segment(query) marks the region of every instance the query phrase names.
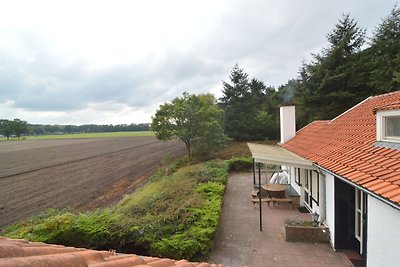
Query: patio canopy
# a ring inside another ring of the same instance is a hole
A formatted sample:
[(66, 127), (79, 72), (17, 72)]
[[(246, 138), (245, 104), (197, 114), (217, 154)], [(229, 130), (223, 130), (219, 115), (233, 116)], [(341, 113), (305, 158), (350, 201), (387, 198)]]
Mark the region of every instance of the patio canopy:
[(311, 169), (317, 169), (312, 162), (289, 151), (283, 148), (278, 146), (257, 144), (252, 143), (248, 143), (248, 146), (251, 152), (253, 158), (255, 162), (265, 163), (270, 164), (288, 166), (300, 168)]

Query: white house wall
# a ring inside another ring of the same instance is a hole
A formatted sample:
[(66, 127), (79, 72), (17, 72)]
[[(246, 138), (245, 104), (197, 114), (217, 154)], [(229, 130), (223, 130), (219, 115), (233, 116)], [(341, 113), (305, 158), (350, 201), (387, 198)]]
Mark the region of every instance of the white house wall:
[(325, 224), (329, 227), (331, 236), (331, 243), (334, 248), (335, 240), (335, 222), (335, 201), (334, 194), (335, 196), (334, 187), (334, 182), (335, 180), (333, 175), (324, 172), (325, 176), (325, 185), (326, 207), (326, 217)]
[(400, 234), (399, 230), (400, 222), (400, 211), (369, 195), (368, 196), (368, 201), (367, 244), (367, 266), (400, 266)]

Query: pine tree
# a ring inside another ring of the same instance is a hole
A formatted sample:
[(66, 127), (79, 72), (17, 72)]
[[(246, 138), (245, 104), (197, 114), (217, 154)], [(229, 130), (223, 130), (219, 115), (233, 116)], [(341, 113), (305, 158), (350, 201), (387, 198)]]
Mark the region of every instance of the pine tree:
[(371, 78), (370, 85), (375, 89), (375, 93), (381, 93), (398, 90), (400, 86), (400, 83), (397, 76), (400, 71), (400, 9), (395, 6), (391, 11), (390, 15), (383, 19), (380, 25), (376, 29), (372, 41), (370, 63), (372, 71), (371, 72)]
[(265, 96), (266, 90), (264, 83), (253, 78), (250, 83), (249, 81), (248, 74), (236, 64), (232, 70), (230, 76), (230, 82), (232, 83), (223, 82), (223, 97), (220, 98), (220, 105), (224, 111), (224, 125), (226, 134), (231, 138), (238, 140), (261, 140), (266, 139), (268, 124), (272, 121), (268, 113), (262, 110), (262, 102)]
[(308, 64), (304, 63), (300, 71), (300, 81), (299, 90), (297, 93), (297, 99), (303, 108), (304, 114), (307, 114), (305, 120), (308, 122), (317, 119), (331, 119), (352, 106), (360, 100), (358, 91), (362, 85), (358, 84), (359, 79), (357, 78), (360, 73), (353, 72), (355, 67), (354, 62), (365, 40), (365, 30), (359, 27), (356, 21), (346, 14), (338, 22), (332, 32), (327, 35), (327, 39), (329, 43), (328, 48), (324, 49), (321, 54), (313, 55), (313, 61)]

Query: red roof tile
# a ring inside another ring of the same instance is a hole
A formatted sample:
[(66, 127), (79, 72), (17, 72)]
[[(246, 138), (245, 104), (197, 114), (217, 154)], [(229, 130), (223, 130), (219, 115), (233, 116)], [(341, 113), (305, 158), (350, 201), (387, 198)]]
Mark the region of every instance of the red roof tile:
[(360, 103), (334, 119), (329, 121), (316, 121), (299, 130), (294, 138), (281, 146), (309, 160), (334, 173), (370, 190), (379, 195), (400, 205), (400, 150), (375, 146), (376, 140), (376, 117), (375, 113), (378, 111), (400, 109), (400, 91), (390, 93), (369, 98)]
[(28, 241), (19, 239), (10, 239), (0, 237), (0, 266), (11, 266), (15, 267), (24, 266), (58, 266), (85, 267), (89, 266), (102, 267), (151, 267), (223, 267), (223, 265), (203, 263), (192, 263), (185, 260), (176, 260), (137, 256), (133, 254), (118, 254), (114, 252), (89, 250), (81, 248), (66, 247), (58, 245), (54, 245)]
[(391, 110), (400, 109), (400, 102), (396, 102), (398, 103), (393, 103), (378, 107), (374, 108), (373, 111), (375, 114), (378, 111), (382, 111)]

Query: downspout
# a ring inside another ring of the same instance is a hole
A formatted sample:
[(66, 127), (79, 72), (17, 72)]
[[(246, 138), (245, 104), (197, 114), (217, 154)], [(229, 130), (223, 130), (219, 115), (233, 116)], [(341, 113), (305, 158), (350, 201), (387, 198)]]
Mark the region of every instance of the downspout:
[(258, 163), (258, 179), (259, 185), (258, 183), (259, 193), (259, 214), (260, 228), (260, 232), (262, 232), (262, 203), (261, 199), (262, 201), (261, 180), (261, 163)]

